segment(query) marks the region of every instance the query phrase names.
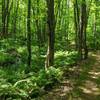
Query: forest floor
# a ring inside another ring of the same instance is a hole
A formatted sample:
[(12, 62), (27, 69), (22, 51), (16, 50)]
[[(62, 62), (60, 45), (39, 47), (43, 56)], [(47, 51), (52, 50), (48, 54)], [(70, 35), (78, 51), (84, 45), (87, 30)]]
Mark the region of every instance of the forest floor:
[(40, 98), (43, 98), (38, 100), (100, 100), (100, 51), (95, 52), (97, 53), (93, 52), (95, 53), (90, 53), (89, 56), (88, 60), (81, 62), (76, 66), (72, 67), (67, 70), (64, 70), (64, 77), (62, 81), (62, 84), (61, 84), (57, 86), (51, 91), (47, 92), (49, 93), (47, 94)]

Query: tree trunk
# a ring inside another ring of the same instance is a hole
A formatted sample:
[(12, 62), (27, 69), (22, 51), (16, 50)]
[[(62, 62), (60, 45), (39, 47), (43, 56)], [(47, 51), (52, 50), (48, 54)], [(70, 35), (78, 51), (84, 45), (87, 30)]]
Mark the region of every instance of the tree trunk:
[(28, 9), (27, 22), (27, 47), (28, 53), (27, 66), (26, 72), (29, 72), (31, 69), (31, 0), (28, 0)]
[(88, 52), (86, 40), (86, 31), (88, 20), (87, 13), (87, 9), (86, 2), (87, 1), (83, 0), (82, 5), (82, 14), (83, 18), (82, 16), (83, 24), (83, 46), (84, 52), (83, 59), (87, 59), (88, 57)]
[(48, 66), (53, 66), (54, 62), (54, 49), (55, 35), (55, 21), (54, 8), (54, 0), (47, 0), (47, 5), (48, 11), (47, 12), (48, 18), (47, 22), (48, 26), (48, 32), (49, 30), (48, 35), (48, 46), (47, 55), (45, 63), (45, 68), (50, 67)]

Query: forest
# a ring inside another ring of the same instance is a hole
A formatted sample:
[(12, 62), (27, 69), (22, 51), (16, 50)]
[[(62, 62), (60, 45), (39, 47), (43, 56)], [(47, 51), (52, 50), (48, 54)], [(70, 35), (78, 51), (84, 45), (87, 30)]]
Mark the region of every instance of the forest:
[(100, 100), (100, 0), (0, 0), (0, 100)]

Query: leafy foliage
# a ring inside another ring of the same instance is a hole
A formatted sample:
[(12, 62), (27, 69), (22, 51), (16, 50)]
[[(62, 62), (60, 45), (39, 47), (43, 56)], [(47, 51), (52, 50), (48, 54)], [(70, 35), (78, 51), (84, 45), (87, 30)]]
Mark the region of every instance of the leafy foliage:
[[(41, 95), (41, 90), (43, 93), (43, 86), (45, 90), (45, 86), (48, 85), (48, 89), (51, 84), (52, 86), (52, 87), (58, 82), (60, 82), (62, 75), (62, 73), (60, 69), (55, 69), (57, 68), (50, 67), (47, 71), (43, 70), (40, 70), (39, 73), (35, 74), (36, 73), (29, 73), (29, 76), (25, 75), (24, 74), (21, 78), (20, 73), (19, 76), (17, 72), (14, 76), (14, 73), (12, 78), (9, 76), (4, 78), (4, 76), (5, 73), (1, 70), (0, 74), (1, 74), (0, 76), (3, 77), (3, 78), (0, 78), (0, 96), (2, 99), (5, 98), (14, 99), (14, 98), (16, 99), (21, 98), (25, 99), (26, 98), (33, 98), (39, 96), (40, 93)], [(10, 80), (12, 81), (7, 81)], [(24, 79), (21, 79), (22, 78)]]
[(68, 52), (69, 51), (66, 52), (62, 51), (58, 51), (55, 55), (55, 66), (66, 66), (70, 65), (68, 66), (76, 64), (77, 58), (78, 60), (78, 55), (76, 51)]

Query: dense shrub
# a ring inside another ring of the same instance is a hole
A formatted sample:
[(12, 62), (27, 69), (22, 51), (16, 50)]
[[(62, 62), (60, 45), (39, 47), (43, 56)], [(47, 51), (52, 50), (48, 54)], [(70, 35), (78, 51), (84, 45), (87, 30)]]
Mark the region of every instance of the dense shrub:
[[(16, 99), (16, 100), (20, 98), (21, 99), (25, 99), (27, 100), (27, 98), (34, 98), (40, 95), (41, 94), (41, 90), (42, 92), (47, 90), (51, 88), (52, 90), (52, 87), (56, 84), (54, 83), (60, 82), (60, 81), (62, 77), (62, 71), (59, 69), (53, 68), (55, 67), (50, 67), (47, 71), (43, 70), (41, 70), (37, 73), (29, 73), (29, 75), (22, 75), (21, 78), (23, 79), (18, 78), (20, 77), (19, 75), (21, 74), (17, 75), (18, 74), (17, 72), (15, 76), (14, 73), (12, 78), (10, 77), (4, 78), (0, 78), (0, 98), (2, 99), (7, 98), (7, 99), (9, 98), (10, 100), (15, 99)], [(7, 74), (1, 71), (0, 74), (1, 74), (0, 76), (4, 77), (4, 74)], [(15, 81), (16, 79), (16, 83)], [(8, 81), (9, 80), (11, 81)]]
[(75, 51), (70, 52), (66, 51), (58, 51), (57, 53), (56, 51), (55, 58), (55, 66), (67, 66), (76, 64), (76, 63), (78, 56), (77, 52)]

